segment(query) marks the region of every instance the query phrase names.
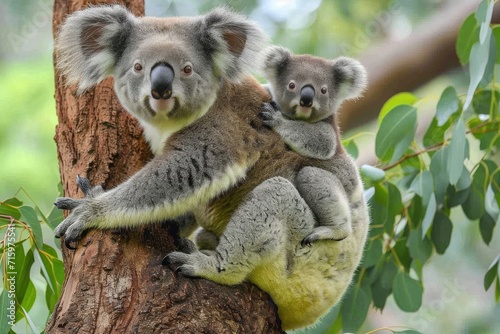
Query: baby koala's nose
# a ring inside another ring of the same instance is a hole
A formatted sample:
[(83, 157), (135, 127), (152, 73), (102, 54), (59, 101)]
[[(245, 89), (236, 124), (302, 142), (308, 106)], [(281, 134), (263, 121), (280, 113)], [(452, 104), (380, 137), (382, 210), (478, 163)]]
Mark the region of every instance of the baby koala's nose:
[(313, 104), (314, 97), (315, 95), (315, 91), (313, 87), (309, 85), (306, 85), (301, 89), (300, 94), (300, 105), (303, 107), (311, 107)]
[(150, 73), (151, 85), (151, 96), (155, 99), (169, 99), (172, 95), (172, 85), (174, 77), (174, 72), (171, 66), (167, 63), (158, 63), (153, 66)]

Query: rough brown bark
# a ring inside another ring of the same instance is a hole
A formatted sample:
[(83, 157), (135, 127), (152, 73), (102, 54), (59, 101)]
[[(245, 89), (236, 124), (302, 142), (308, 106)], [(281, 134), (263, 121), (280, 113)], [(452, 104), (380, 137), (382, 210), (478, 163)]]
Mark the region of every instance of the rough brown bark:
[[(232, 287), (222, 286), (206, 280), (182, 278), (160, 263), (164, 255), (174, 249), (173, 231), (168, 222), (139, 229), (112, 231), (91, 231), (79, 242), (79, 246), (74, 252), (62, 246), (66, 276), (61, 297), (46, 328), (46, 333), (282, 333), (275, 306), (267, 294), (249, 284)], [(83, 196), (78, 191), (75, 180), (77, 174), (87, 176), (93, 184), (105, 183), (105, 187), (114, 187), (141, 168), (152, 157), (143, 137), (139, 124), (121, 108), (113, 90), (112, 80), (106, 80), (83, 95), (76, 97), (76, 87), (64, 87), (62, 78), (56, 73), (56, 104), (59, 123), (56, 129), (59, 165), (65, 195), (72, 197)], [(92, 4), (118, 1), (55, 0), (53, 25), (54, 32), (67, 14)], [(119, 1), (139, 16), (144, 12), (143, 0)]]

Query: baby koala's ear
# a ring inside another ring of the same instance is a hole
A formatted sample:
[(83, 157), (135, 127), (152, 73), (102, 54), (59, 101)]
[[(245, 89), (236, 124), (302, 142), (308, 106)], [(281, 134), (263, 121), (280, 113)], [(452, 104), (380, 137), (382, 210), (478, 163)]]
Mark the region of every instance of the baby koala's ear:
[(273, 76), (284, 70), (288, 64), (292, 54), (289, 50), (283, 47), (279, 46), (271, 46), (266, 48), (263, 53), (265, 58), (262, 70), (263, 75), (267, 78), (272, 74)]
[(337, 97), (343, 100), (355, 99), (361, 96), (367, 85), (367, 74), (363, 65), (358, 61), (354, 59), (346, 57), (340, 57), (332, 60), (332, 70), (334, 85), (334, 87), (338, 87), (337, 92)]

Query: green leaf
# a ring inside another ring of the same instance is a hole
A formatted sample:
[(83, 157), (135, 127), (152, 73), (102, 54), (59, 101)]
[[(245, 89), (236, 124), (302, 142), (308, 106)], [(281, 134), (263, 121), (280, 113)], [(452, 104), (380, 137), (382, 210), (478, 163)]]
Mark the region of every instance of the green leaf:
[(373, 266), (376, 265), (382, 255), (383, 247), (382, 239), (380, 238), (376, 238), (369, 241), (366, 248), (362, 261), (361, 266), (365, 268), (368, 268)]
[(39, 249), (43, 246), (43, 237), (40, 222), (37, 215), (35, 210), (32, 207), (28, 206), (23, 206), (19, 208), (19, 209), (22, 214), (22, 218), (31, 228), (34, 235), (36, 244)]
[(396, 275), (398, 272), (398, 268), (394, 261), (395, 261), (394, 257), (390, 257), (390, 261), (386, 262), (386, 263), (380, 276), (380, 279), (382, 287), (387, 290), (391, 290), (393, 285), (394, 279)]
[(436, 113), (437, 125), (440, 127), (444, 125), (448, 121), (452, 115), (460, 109), (460, 102), (458, 98), (457, 92), (453, 86), (449, 86), (444, 90), (438, 103)]
[(416, 330), (412, 330), (408, 329), (409, 330), (392, 330), (393, 333), (402, 334), (422, 334), (422, 333)]
[(422, 232), (421, 227), (410, 231), (410, 235), (408, 239), (408, 246), (410, 254), (412, 258), (420, 260), (423, 265), (429, 258), (432, 254), (432, 245), (427, 237), (422, 238)]
[(459, 32), (456, 45), (456, 51), (459, 58), (461, 64), (464, 65), (469, 62), (470, 53), (473, 45), (479, 40), (479, 25), (473, 13), (465, 20), (460, 29)]
[(422, 303), (423, 288), (420, 282), (412, 278), (404, 272), (399, 272), (396, 276), (394, 280), (393, 291), (393, 295), (396, 302), (400, 309), (406, 312), (416, 312), (420, 307)]
[[(357, 159), (358, 155), (359, 155), (359, 151), (357, 147), (357, 146), (353, 140), (349, 140), (345, 142), (343, 142), (343, 145), (347, 152), (353, 159)], [(62, 216), (62, 211), (60, 210), (58, 210), (61, 214)]]
[(434, 193), (432, 193), (430, 198), (429, 203), (426, 209), (425, 215), (422, 224), (422, 238), (425, 238), (427, 232), (431, 226), (432, 222), (433, 222), (437, 207), (436, 197)]
[(385, 177), (385, 171), (382, 170), (378, 168), (368, 165), (362, 165), (360, 169), (361, 174), (362, 174), (368, 178), (373, 182), (378, 182), (384, 179)]
[(391, 294), (392, 290), (391, 288), (385, 288), (382, 284), (382, 283), (379, 277), (371, 286), (371, 290), (374, 306), (379, 309), (384, 309), (386, 301), (389, 295)]
[(459, 191), (465, 190), (469, 188), (470, 187), (472, 183), (472, 179), (470, 174), (467, 168), (463, 168), (462, 171), (461, 175), (456, 185), (456, 190)]
[(435, 215), (431, 232), (431, 239), (435, 246), (436, 250), (438, 254), (444, 254), (450, 243), (453, 227), (452, 223), (448, 217), (441, 211), (437, 211)]
[[(36, 289), (32, 281), (28, 281), (28, 284), (26, 290), (25, 296), (22, 301), (21, 306), (27, 311), (31, 310), (33, 306), (36, 299)], [(19, 320), (24, 316), (21, 312), (17, 312), (17, 316), (16, 319)]]
[(496, 64), (500, 64), (500, 26), (496, 26), (492, 28), (492, 33), (495, 40), (496, 50), (496, 57), (495, 62)]
[(399, 262), (403, 265), (405, 270), (407, 271), (411, 268), (412, 259), (410, 255), (410, 252), (407, 245), (407, 238), (406, 238), (401, 237), (395, 244), (392, 248), (392, 249), (396, 254), (399, 260)]
[(496, 220), (494, 220), (486, 211), (483, 216), (480, 219), (479, 226), (481, 235), (484, 242), (488, 245), (489, 245), (492, 239), (493, 234), (493, 230), (496, 224)]
[(2, 321), (0, 321), (0, 334), (6, 334), (10, 332), (11, 327), (9, 324), (10, 320), (15, 321), (15, 312), (11, 315), (9, 307), (11, 307), (15, 310), (15, 306), (11, 306), (11, 301), (14, 299), (9, 298), (8, 292), (6, 290), (2, 290), (0, 294), (0, 305), (2, 312)]
[(58, 298), (60, 294), (62, 284), (64, 280), (64, 269), (63, 262), (58, 258), (57, 253), (54, 249), (46, 244), (44, 244), (42, 251), (36, 253), (38, 254), (41, 261), (41, 270), (42, 274), (46, 280), (48, 285), (53, 294)]
[(19, 208), (22, 204), (23, 203), (16, 198), (11, 198), (7, 200), (0, 203), (0, 215), (10, 216), (11, 217), (17, 220), (19, 220), (21, 216), (21, 213), (19, 212)]
[(480, 218), (484, 215), (485, 211), (485, 194), (487, 185), (488, 165), (483, 161), (478, 167), (473, 176), (473, 181), (469, 193), (469, 195), (465, 201), (462, 205), (462, 208), (466, 216), (471, 220), (475, 220)]
[(491, 264), (484, 277), (484, 287), (485, 291), (487, 291), (498, 276), (498, 269), (500, 257), (500, 255), (499, 254)]
[(464, 148), (466, 147), (466, 135), (465, 124), (460, 117), (454, 128), (452, 133), (452, 137), (449, 145), (448, 158), (447, 169), (449, 173), (449, 183), (452, 185), (456, 185), (461, 175), (464, 168), (463, 164), (465, 159), (465, 152)]
[(375, 149), (377, 157), (384, 162), (394, 162), (404, 154), (413, 140), (415, 135), (416, 125), (417, 121), (416, 108), (408, 105), (400, 105), (397, 106), (386, 114), (382, 121), (375, 140)]
[(470, 82), (466, 100), (464, 104), (464, 109), (467, 109), (472, 101), (475, 91), (484, 76), (490, 53), (491, 29), (488, 28), (485, 39), (483, 43), (477, 42), (473, 46), (471, 51), (470, 62), (469, 71), (470, 69)]
[(412, 93), (407, 92), (403, 92), (395, 95), (390, 98), (386, 101), (381, 110), (379, 114), (378, 120), (378, 124), (380, 125), (383, 119), (389, 111), (400, 105), (407, 105), (411, 106), (415, 104), (418, 100)]
[(475, 16), (477, 21), (480, 25), (480, 29), (479, 42), (483, 43), (486, 39), (488, 34), (488, 30), (490, 30), (490, 24), (492, 17), (494, 2), (494, 0), (483, 0), (479, 5), (476, 11)]
[(417, 175), (411, 185), (410, 189), (420, 196), (422, 199), (424, 206), (428, 205), (431, 195), (433, 191), (433, 179), (431, 171), (424, 171)]
[(436, 202), (439, 204), (442, 204), (449, 184), (449, 179), (447, 167), (448, 155), (448, 147), (445, 147), (438, 151), (432, 156), (430, 166), (430, 170), (433, 176), (434, 190)]
[(476, 114), (481, 115), (489, 115), (492, 108), (494, 111), (498, 110), (498, 100), (500, 100), (500, 94), (497, 90), (493, 91), (490, 89), (486, 89), (476, 93), (472, 102), (472, 106)]
[(361, 326), (366, 318), (370, 304), (372, 299), (370, 285), (366, 279), (363, 279), (360, 285), (352, 285), (343, 298), (342, 307), (341, 309), (343, 322), (343, 328), (344, 332), (356, 332)]
[(28, 285), (30, 281), (30, 271), (34, 261), (33, 250), (29, 249), (25, 256), (24, 249), (21, 242), (16, 247), (15, 251), (16, 283), (16, 296), (17, 302), (21, 304), (24, 300)]

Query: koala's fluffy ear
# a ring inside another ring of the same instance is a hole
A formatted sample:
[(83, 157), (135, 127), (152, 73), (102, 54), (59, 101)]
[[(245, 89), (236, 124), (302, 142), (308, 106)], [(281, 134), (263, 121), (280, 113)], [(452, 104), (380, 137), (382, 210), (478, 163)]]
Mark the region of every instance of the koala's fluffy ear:
[(335, 86), (339, 87), (337, 95), (339, 99), (354, 99), (360, 97), (364, 90), (367, 84), (367, 74), (363, 65), (358, 61), (354, 59), (346, 57), (340, 57), (333, 60), (332, 61), (333, 79), (335, 83)]
[(264, 72), (272, 71), (273, 70), (278, 71), (286, 67), (291, 56), (291, 52), (287, 49), (283, 47), (279, 46), (269, 46), (264, 52), (265, 57), (264, 66)]
[(74, 84), (79, 83), (79, 94), (99, 82), (111, 74), (128, 43), (135, 21), (135, 16), (121, 6), (115, 5), (113, 6), (101, 6), (88, 8), (71, 14), (60, 27), (55, 45), (57, 58), (57, 68), (65, 75), (68, 84)]
[(214, 10), (203, 16), (199, 28), (199, 39), (206, 53), (211, 55), (214, 66), (221, 76), (231, 81), (237, 82), (243, 79), (247, 75), (259, 69), (262, 60), (261, 55), (261, 50), (268, 44), (268, 38), (260, 29), (257, 25), (245, 17), (230, 10), (222, 7)]

